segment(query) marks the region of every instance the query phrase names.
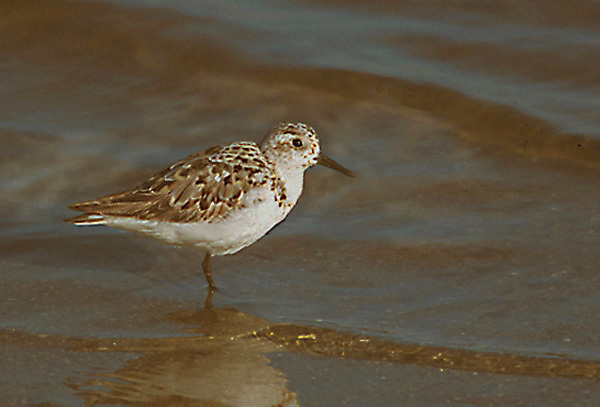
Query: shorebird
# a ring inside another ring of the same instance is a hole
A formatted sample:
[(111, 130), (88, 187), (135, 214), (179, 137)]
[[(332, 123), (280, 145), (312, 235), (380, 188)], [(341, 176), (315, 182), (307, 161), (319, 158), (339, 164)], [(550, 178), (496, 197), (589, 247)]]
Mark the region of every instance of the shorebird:
[(177, 162), (138, 185), (124, 191), (87, 201), (73, 204), (68, 207), (83, 214), (66, 220), (78, 226), (104, 225), (141, 233), (158, 239), (169, 244), (199, 247), (206, 252), (202, 265), (210, 292), (216, 289), (212, 276), (211, 257), (236, 253), (259, 239), (287, 216), (301, 195), (305, 170), (318, 163), (352, 177), (353, 173), (321, 152), (319, 139), (313, 128), (303, 123), (281, 123), (269, 131), (259, 146), (252, 142), (235, 142), (225, 146), (217, 146), (191, 155)]

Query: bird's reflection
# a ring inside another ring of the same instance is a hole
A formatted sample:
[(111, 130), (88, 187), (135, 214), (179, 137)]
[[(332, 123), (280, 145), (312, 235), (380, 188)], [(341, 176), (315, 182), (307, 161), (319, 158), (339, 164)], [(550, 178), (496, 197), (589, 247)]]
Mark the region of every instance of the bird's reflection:
[(88, 405), (181, 406), (298, 406), (296, 394), (286, 388), (287, 381), (283, 372), (271, 366), (266, 354), (277, 350), (277, 345), (270, 341), (265, 341), (247, 334), (268, 326), (267, 321), (230, 309), (214, 309), (210, 307), (200, 312), (185, 312), (169, 316), (172, 321), (186, 324), (189, 328), (185, 331), (193, 336), (152, 339), (136, 339), (84, 341), (75, 346), (81, 351), (106, 350), (121, 352), (138, 352), (143, 355), (130, 361), (122, 368), (110, 373), (95, 374), (82, 378), (70, 378), (67, 383)]
[(88, 406), (108, 405), (149, 406), (299, 406), (296, 394), (287, 388), (287, 379), (282, 371), (270, 365), (269, 353), (285, 351), (336, 358), (379, 361), (427, 366), (443, 369), (506, 374), (600, 379), (600, 362), (574, 359), (558, 355), (543, 355), (533, 356), (396, 342), (371, 336), (353, 334), (332, 329), (294, 324), (274, 323), (233, 309), (213, 308), (210, 294), (204, 310), (181, 311), (167, 316), (168, 322), (181, 326), (180, 332), (170, 337), (149, 338), (92, 339), (40, 334), (32, 334), (12, 329), (0, 331), (0, 343), (61, 348), (78, 352), (121, 352), (139, 355), (113, 372), (89, 372), (64, 380)]

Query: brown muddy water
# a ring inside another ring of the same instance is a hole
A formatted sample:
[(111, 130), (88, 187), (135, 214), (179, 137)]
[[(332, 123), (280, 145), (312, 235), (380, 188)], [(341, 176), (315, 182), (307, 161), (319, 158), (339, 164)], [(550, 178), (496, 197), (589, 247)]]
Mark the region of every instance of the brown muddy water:
[[(56, 0), (0, 1), (0, 354), (0, 406), (37, 406), (593, 406), (600, 405), (600, 130), (600, 2), (425, 1), (369, 2), (327, 0), (290, 2), (121, 0), (98, 2)], [(307, 172), (304, 195), (287, 220), (256, 244), (235, 255), (213, 260), (217, 286), (212, 308), (204, 308), (206, 291), (197, 250), (173, 247), (107, 228), (76, 228), (61, 221), (72, 214), (65, 205), (129, 187), (180, 158), (213, 145), (239, 140), (259, 141), (271, 126), (285, 120), (305, 121), (318, 129), (325, 152), (360, 175), (352, 180), (322, 167)]]

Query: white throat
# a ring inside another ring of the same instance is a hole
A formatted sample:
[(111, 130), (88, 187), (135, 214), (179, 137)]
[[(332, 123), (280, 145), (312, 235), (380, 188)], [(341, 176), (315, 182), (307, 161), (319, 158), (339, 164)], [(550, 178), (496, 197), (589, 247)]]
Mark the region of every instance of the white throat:
[(304, 175), (304, 169), (300, 168), (294, 168), (287, 166), (283, 166), (278, 168), (279, 175), (284, 182), (286, 187), (286, 192), (288, 200), (294, 205), (297, 201), (301, 194), (303, 189)]

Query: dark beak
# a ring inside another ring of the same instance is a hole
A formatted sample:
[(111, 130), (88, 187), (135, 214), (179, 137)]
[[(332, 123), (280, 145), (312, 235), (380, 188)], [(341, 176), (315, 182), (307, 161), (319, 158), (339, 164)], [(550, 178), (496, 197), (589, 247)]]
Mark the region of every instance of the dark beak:
[(318, 157), (317, 163), (326, 167), (328, 167), (335, 170), (340, 172), (345, 175), (351, 177), (355, 177), (355, 174), (338, 163), (333, 160), (322, 153), (320, 153)]

